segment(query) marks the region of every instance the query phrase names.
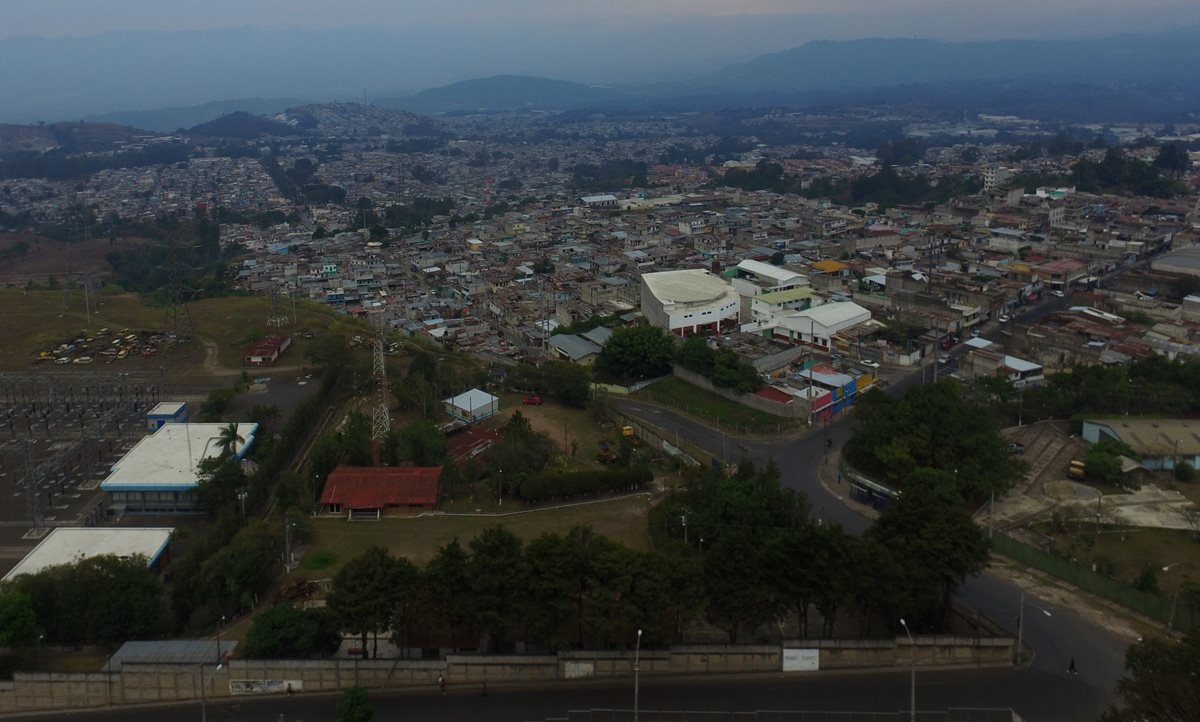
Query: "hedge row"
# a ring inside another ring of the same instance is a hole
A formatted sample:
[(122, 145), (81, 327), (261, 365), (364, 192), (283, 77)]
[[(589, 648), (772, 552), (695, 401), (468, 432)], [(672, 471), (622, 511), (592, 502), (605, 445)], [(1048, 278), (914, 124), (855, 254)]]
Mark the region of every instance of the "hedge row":
[(639, 490), (653, 480), (653, 473), (646, 465), (631, 468), (566, 472), (548, 472), (523, 480), (517, 490), (517, 496), (525, 501), (534, 502), (550, 499), (591, 495), (607, 492)]

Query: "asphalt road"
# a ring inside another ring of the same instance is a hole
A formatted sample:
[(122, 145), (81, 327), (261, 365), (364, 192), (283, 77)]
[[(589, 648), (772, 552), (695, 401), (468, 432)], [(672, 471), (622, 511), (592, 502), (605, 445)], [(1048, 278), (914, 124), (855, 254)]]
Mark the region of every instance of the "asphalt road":
[[(1072, 716), (1040, 715), (1051, 708), (1023, 710), (1026, 694), (1013, 692), (1001, 706), (1013, 706), (1027, 720), (1095, 720), (1107, 703), (1122, 672), (1128, 642), (1069, 609), (1041, 602), (1033, 589), (1026, 596), (1024, 642), (1035, 650), (1035, 659), (1028, 669), (980, 672), (980, 677), (1015, 675), (1023, 691), (1027, 684), (1060, 689), (1064, 699), (1071, 699)], [(834, 448), (841, 448), (851, 434), (843, 418), (799, 437), (778, 441), (747, 440), (729, 437), (671, 409), (626, 399), (613, 399), (614, 407), (666, 430), (674, 430), (690, 442), (719, 457), (728, 448), (730, 461), (736, 461), (744, 447), (749, 457), (759, 462), (774, 459), (780, 468), (784, 485), (806, 493), (812, 503), (813, 515), (827, 523), (836, 523), (852, 533), (863, 533), (871, 522), (843, 503), (842, 497), (829, 492), (820, 482), (817, 474), (825, 458), (826, 438), (833, 440)], [(968, 580), (958, 594), (969, 605), (978, 609), (1015, 635), (1022, 589), (1014, 583), (988, 571)], [(1033, 323), (1069, 306), (1070, 300), (1053, 298), (1024, 310), (1011, 323)], [(933, 376), (928, 366), (897, 379), (885, 388), (889, 394), (899, 394)], [(981, 335), (995, 341), (1001, 340), (1002, 325), (992, 322)], [(961, 344), (951, 352), (953, 366), (968, 349)], [(1071, 659), (1076, 661), (1078, 676), (1065, 673)], [(1083, 697), (1074, 694), (1082, 687), (1088, 691)]]
[[(643, 677), (640, 682), (640, 710), (721, 711), (788, 710), (894, 712), (909, 710), (910, 675), (908, 671), (877, 673), (842, 673), (834, 672), (677, 678)], [(526, 722), (565, 717), (568, 710), (632, 709), (633, 680), (625, 679), (577, 684), (556, 683), (540, 687), (509, 688), (492, 685), (486, 698), (480, 695), (480, 687), (450, 685), (444, 697), (432, 689), (402, 692), (371, 692), (378, 722), (476, 722)], [(1078, 679), (1057, 677), (1035, 670), (995, 669), (991, 670), (917, 671), (917, 709), (943, 711), (949, 708), (1014, 708), (1024, 720), (1093, 721), (1097, 718), (1082, 711), (1091, 708), (1094, 691)], [(336, 695), (311, 695), (209, 702), (206, 717), (211, 722), (327, 722), (335, 720)], [(200, 720), (200, 703), (177, 705), (112, 709), (90, 712), (64, 713), (53, 718), (95, 722), (147, 722)], [(45, 720), (45, 715), (15, 719)]]

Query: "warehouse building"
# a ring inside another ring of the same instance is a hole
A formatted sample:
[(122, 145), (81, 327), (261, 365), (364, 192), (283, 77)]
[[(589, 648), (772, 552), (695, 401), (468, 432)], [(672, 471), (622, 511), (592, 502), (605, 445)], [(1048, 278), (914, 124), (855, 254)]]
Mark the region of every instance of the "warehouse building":
[[(101, 484), (101, 489), (110, 494), (110, 515), (119, 517), (125, 513), (195, 513), (201, 511), (196, 494), (200, 464), (206, 458), (220, 456), (219, 441), (226, 423), (166, 423), (140, 441), (114, 465), (109, 475)], [(233, 447), (234, 460), (241, 460), (253, 444), (259, 426), (254, 423), (238, 423), (236, 432), (243, 439)]]

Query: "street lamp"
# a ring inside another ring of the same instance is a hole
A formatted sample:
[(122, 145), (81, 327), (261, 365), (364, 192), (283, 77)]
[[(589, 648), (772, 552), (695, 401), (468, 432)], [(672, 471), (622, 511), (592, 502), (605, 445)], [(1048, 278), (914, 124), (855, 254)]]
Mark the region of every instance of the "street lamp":
[[(1176, 590), (1173, 596), (1167, 622), (1167, 630), (1168, 634), (1173, 633), (1173, 624), (1176, 612), (1178, 599), (1183, 586), (1182, 582)], [(1172, 568), (1181, 564), (1181, 562), (1175, 562), (1162, 567), (1162, 572), (1167, 572)]]
[(223, 668), (223, 664), (217, 664), (213, 672), (209, 677), (207, 683), (205, 679), (203, 669), (203, 663), (198, 663), (200, 682), (200, 688), (202, 708), (202, 722), (207, 722), (207, 713), (206, 684), (211, 681), (214, 675)]
[(637, 629), (637, 638), (635, 648), (635, 657), (634, 668), (635, 678), (634, 701), (634, 722), (638, 722), (639, 718), (639, 678), (640, 642), (642, 635), (642, 629)]
[(221, 643), (221, 628), (224, 624), (227, 618), (223, 615), (220, 619), (216, 631), (216, 654), (218, 666), (222, 663)]
[[(1021, 589), (1018, 619), (1017, 658), (1017, 664), (1019, 667), (1023, 660), (1023, 629), (1025, 597), (1025, 592), (1041, 585), (1033, 585), (1033, 586)], [(1036, 605), (1032, 605), (1040, 611), (1047, 617), (1053, 616), (1048, 610)]]
[(907, 625), (903, 618), (899, 620), (906, 633), (910, 642), (911, 658), (910, 689), (910, 722), (916, 722), (915, 685), (916, 657), (915, 642)]

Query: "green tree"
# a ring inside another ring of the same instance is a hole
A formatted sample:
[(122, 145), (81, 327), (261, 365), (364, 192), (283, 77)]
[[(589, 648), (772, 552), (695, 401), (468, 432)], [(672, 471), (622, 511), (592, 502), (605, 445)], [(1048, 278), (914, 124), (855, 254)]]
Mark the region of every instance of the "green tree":
[(344, 631), (360, 635), (363, 658), (368, 658), (367, 638), (369, 634), (374, 636), (374, 656), (377, 656), (377, 643), (378, 633), (389, 628), (392, 621), (398, 589), (397, 561), (383, 547), (372, 546), (345, 564), (334, 577), (332, 588), (327, 600), (327, 605)]
[(359, 687), (352, 687), (343, 691), (336, 708), (337, 722), (370, 722), (374, 717), (374, 709), (371, 703), (366, 689)]
[(352, 411), (349, 416), (341, 435), (342, 446), (346, 455), (347, 463), (352, 466), (367, 466), (371, 465), (370, 425), (365, 415), (357, 411)]
[(860, 396), (852, 422), (854, 433), (845, 453), (856, 467), (905, 492), (910, 484), (945, 478), (914, 475), (918, 469), (932, 469), (950, 475), (959, 494), (966, 498), (986, 498), (991, 492), (1000, 493), (1011, 487), (1024, 473), (1024, 463), (1009, 453), (1007, 443), (1000, 434), (1000, 423), (990, 404), (976, 394), (964, 394), (962, 386), (952, 379), (913, 388), (897, 399), (874, 389)]
[(216, 446), (219, 451), (219, 456), (222, 460), (232, 458), (245, 442), (245, 438), (239, 434), (238, 422), (230, 422), (220, 428), (219, 434), (216, 442)]
[(897, 563), (905, 572), (906, 586), (914, 617), (932, 623), (940, 623), (948, 613), (952, 594), (967, 577), (982, 571), (989, 557), (988, 542), (955, 492), (944, 486), (913, 483), (881, 516), (868, 533), (869, 537), (890, 550)]
[(407, 651), (414, 627), (419, 621), (419, 617), (424, 610), (422, 606), (422, 588), (423, 582), (421, 570), (408, 559), (401, 557), (394, 560), (393, 575), (393, 602), (390, 622), (394, 643), (398, 646)]
[(1104, 713), (1103, 722), (1130, 722), (1190, 720), (1200, 719), (1200, 645), (1200, 627), (1193, 627), (1182, 640), (1148, 637), (1130, 647), (1126, 654), (1126, 674), (1118, 684), (1119, 700)]
[(523, 553), (525, 576), (523, 599), (525, 626), (530, 639), (551, 652), (569, 648), (572, 637), (572, 618), (573, 614), (572, 595), (572, 551), (561, 535), (546, 533), (532, 540), (525, 548)]
[(274, 582), (279, 565), (281, 549), (280, 539), (272, 533), (264, 520), (256, 520), (251, 522), (234, 536), (230, 542), (205, 561), (200, 571), (205, 597), (217, 605), (222, 614), (231, 614), (253, 608), (257, 594), (264, 591)]
[(510, 631), (514, 625), (526, 574), (521, 540), (505, 527), (495, 526), (485, 530), (469, 542), (472, 615), (483, 635), (478, 648), (484, 649), (490, 646), (493, 651), (505, 649)]
[(703, 565), (703, 575), (709, 621), (728, 632), (730, 643), (737, 643), (740, 629), (747, 628), (752, 630), (763, 624), (774, 621), (784, 611), (785, 605), (770, 593), (770, 575), (775, 573), (767, 567), (765, 549), (750, 534), (737, 530), (722, 533), (706, 554)]
[(431, 421), (420, 421), (407, 425), (401, 429), (398, 436), (402, 456), (410, 460), (415, 466), (424, 467), (438, 466), (444, 459), (446, 452), (446, 438)]
[(427, 566), (425, 572), (425, 581), (428, 593), (428, 602), (432, 611), (436, 628), (450, 633), (452, 651), (458, 652), (458, 634), (471, 620), (471, 585), (469, 557), (457, 538), (442, 546)]
[(643, 325), (618, 328), (605, 344), (595, 363), (597, 371), (632, 381), (643, 378), (659, 376), (669, 373), (675, 350), (675, 339), (662, 329), (652, 326)]
[(147, 568), (146, 558), (139, 556), (127, 558), (105, 555), (85, 559), (75, 563), (52, 567), (32, 575), (21, 575), (7, 585), (4, 594), (25, 594), (32, 603), (39, 627), (44, 630), (48, 641), (57, 643), (109, 645), (133, 638), (153, 638), (165, 631), (167, 618), (165, 588), (157, 573)]
[(1167, 171), (1177, 173), (1186, 173), (1191, 167), (1191, 162), (1189, 154), (1183, 143), (1177, 142), (1170, 142), (1161, 146), (1153, 163), (1155, 167)]
[(9, 588), (0, 591), (0, 647), (19, 647), (34, 644), (44, 632), (39, 626), (32, 599), (28, 593)]
[(587, 367), (562, 361), (552, 361), (544, 363), (539, 367), (547, 392), (566, 404), (580, 408), (584, 408), (591, 397), (591, 373)]
[(317, 654), (324, 657), (337, 651), (341, 642), (336, 623), (330, 611), (324, 608), (300, 610), (287, 603), (275, 606), (255, 616), (245, 642), (244, 655), (249, 658), (272, 659), (307, 658)]

